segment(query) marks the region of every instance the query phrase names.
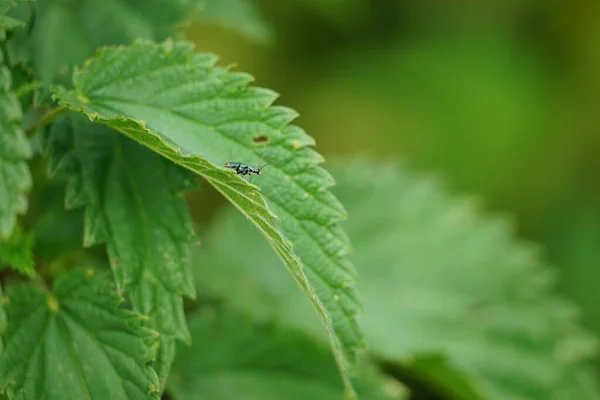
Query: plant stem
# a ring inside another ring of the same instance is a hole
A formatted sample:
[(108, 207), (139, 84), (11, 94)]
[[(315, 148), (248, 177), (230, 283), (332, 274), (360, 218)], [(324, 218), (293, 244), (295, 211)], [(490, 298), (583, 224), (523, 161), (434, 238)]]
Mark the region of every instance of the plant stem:
[(29, 136), (36, 131), (36, 130), (49, 124), (53, 121), (59, 116), (68, 111), (66, 107), (59, 106), (49, 110), (36, 121), (29, 126), (25, 130), (25, 135)]

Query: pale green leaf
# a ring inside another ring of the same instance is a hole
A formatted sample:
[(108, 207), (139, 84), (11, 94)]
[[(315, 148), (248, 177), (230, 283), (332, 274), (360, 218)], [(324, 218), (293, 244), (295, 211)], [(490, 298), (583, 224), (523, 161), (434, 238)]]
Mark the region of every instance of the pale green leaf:
[(3, 336), (5, 348), (0, 358), (0, 393), (12, 393), (21, 398), (46, 400), (117, 399), (124, 400), (158, 398), (157, 391), (158, 381), (155, 373), (149, 365), (154, 356), (157, 337), (156, 333), (144, 327), (142, 315), (119, 308), (120, 299), (106, 275), (90, 271), (76, 270), (59, 276), (51, 293), (30, 284), (15, 284), (7, 287), (4, 303), (8, 319), (8, 328)]
[(163, 40), (173, 35), (175, 26), (188, 19), (192, 12), (198, 5), (199, 0), (147, 0), (143, 1), (133, 0), (36, 0), (34, 4), (35, 8), (35, 20), (31, 34), (21, 31), (18, 40), (18, 48), (11, 48), (14, 53), (26, 51), (32, 58), (34, 68), (39, 77), (44, 83), (67, 82), (71, 75), (72, 67), (90, 57), (99, 46), (130, 43), (139, 38), (155, 40)]
[[(340, 166), (338, 194), (345, 200), (353, 217), (346, 226), (356, 246), (356, 261), (362, 273), (366, 312), (361, 322), (373, 351), (382, 357), (390, 359), (408, 359), (414, 354), (439, 352), (446, 355), (451, 365), (469, 376), (474, 387), (487, 398), (497, 400), (554, 399), (569, 375), (580, 368), (584, 359), (595, 353), (595, 342), (575, 323), (575, 308), (552, 293), (552, 270), (543, 264), (532, 246), (516, 241), (506, 221), (500, 218), (481, 218), (472, 202), (452, 199), (432, 179), (416, 178), (393, 164), (373, 166), (368, 160)], [(597, 391), (590, 399), (600, 397)]]
[(118, 289), (130, 299), (135, 310), (150, 317), (150, 326), (161, 333), (161, 349), (158, 355), (158, 376), (164, 381), (172, 358), (173, 338), (189, 342), (189, 334), (183, 310), (182, 296), (195, 297), (195, 292), (191, 278), (190, 259), (186, 244), (195, 240), (191, 219), (180, 191), (189, 186), (188, 175), (181, 174), (179, 167), (128, 138), (105, 126), (91, 123), (86, 117), (73, 115), (60, 120), (51, 127), (50, 144), (54, 151), (51, 164), (57, 164), (56, 169), (70, 170), (66, 202), (68, 207), (85, 206), (84, 225), (84, 247), (106, 242), (110, 261)]
[(255, 0), (204, 0), (200, 10), (199, 16), (201, 21), (216, 23), (239, 32), (251, 39), (262, 42), (272, 42), (274, 35), (274, 29), (263, 17)]
[[(75, 91), (56, 90), (56, 96), (62, 104), (88, 115), (94, 122), (106, 124), (203, 177), (237, 207), (262, 232), (298, 283), (309, 296), (326, 326), (351, 396), (349, 377), (350, 361), (355, 351), (362, 346), (362, 338), (355, 321), (355, 315), (359, 308), (354, 288), (355, 272), (347, 257), (349, 243), (338, 223), (346, 217), (345, 209), (327, 189), (333, 182), (331, 176), (319, 166), (323, 158), (308, 146), (314, 144), (314, 140), (298, 127), (289, 124), (297, 115), (292, 110), (271, 105), (277, 96), (272, 91), (246, 86), (252, 80), (248, 75), (215, 66), (215, 56), (193, 53), (189, 43), (168, 41), (161, 45), (139, 42), (129, 47), (108, 48), (101, 51), (74, 75)], [(258, 166), (262, 157), (271, 164), (253, 182), (260, 184), (261, 190), (249, 184), (230, 170), (218, 167), (228, 161), (239, 161)], [(246, 239), (240, 236), (229, 244), (235, 249)]]
[[(503, 219), (487, 219), (477, 214), (472, 203), (452, 199), (432, 180), (415, 178), (394, 164), (380, 164), (373, 160), (360, 162), (340, 162), (335, 169), (338, 183), (334, 190), (348, 207), (350, 218), (345, 225), (355, 247), (355, 260), (361, 274), (361, 293), (365, 303), (365, 315), (359, 320), (374, 354), (380, 358), (399, 365), (415, 374), (449, 398), (503, 400), (600, 399), (600, 392), (585, 363), (585, 359), (595, 354), (595, 342), (576, 324), (574, 308), (552, 293), (551, 269), (542, 264), (531, 247), (515, 240)], [(214, 221), (213, 227), (201, 235), (202, 246), (194, 254), (199, 289), (223, 299), (257, 318), (269, 319), (317, 334), (315, 320), (309, 318), (304, 299), (291, 297), (291, 281), (286, 275), (281, 274), (259, 238), (230, 210)], [(228, 250), (231, 242), (242, 235), (245, 239), (235, 253)], [(437, 353), (443, 359), (434, 362), (422, 357)]]
[[(216, 309), (203, 308), (190, 318), (193, 347), (179, 346), (175, 363), (167, 386), (169, 395), (178, 400), (232, 400), (236, 399), (253, 400), (337, 400), (343, 397), (344, 389), (339, 379), (335, 361), (326, 347), (309, 336), (268, 324), (253, 322), (230, 309), (220, 307)], [(358, 382), (357, 391), (362, 398), (372, 400), (385, 400), (404, 399), (406, 393), (398, 383), (384, 378), (369, 364), (362, 367), (362, 379)]]
[(31, 175), (26, 161), (31, 155), (30, 145), (21, 127), (22, 112), (20, 104), (17, 98), (11, 90), (11, 72), (5, 65), (0, 65), (0, 241), (9, 239), (16, 224), (17, 215), (25, 213), (28, 203), (25, 194), (31, 187)]
[(27, 233), (23, 233), (21, 229), (17, 226), (12, 235), (9, 239), (3, 242), (0, 242), (0, 268), (4, 265), (8, 265), (14, 269), (24, 274), (31, 277), (35, 276), (33, 253), (34, 236), (32, 232)]

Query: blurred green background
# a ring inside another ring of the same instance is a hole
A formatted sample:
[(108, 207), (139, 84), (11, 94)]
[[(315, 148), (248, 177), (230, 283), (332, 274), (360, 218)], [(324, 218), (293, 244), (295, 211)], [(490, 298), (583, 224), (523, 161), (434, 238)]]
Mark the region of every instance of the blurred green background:
[[(513, 214), (520, 236), (541, 244), (546, 259), (560, 268), (560, 289), (583, 308), (583, 323), (600, 335), (600, 292), (596, 288), (600, 279), (600, 51), (600, 2), (578, 1), (573, 2), (514, 0), (463, 1), (433, 0), (263, 0), (257, 3), (270, 27), (250, 26), (237, 32), (211, 23), (200, 23), (186, 28), (186, 35), (197, 43), (198, 50), (218, 53), (222, 64), (233, 63), (256, 77), (257, 84), (281, 92), (280, 103), (295, 109), (302, 115), (297, 122), (317, 139), (317, 148), (326, 157), (360, 152), (386, 159), (400, 158), (414, 170), (439, 173), (455, 194), (475, 194), (483, 198), (488, 211)], [(204, 207), (195, 207), (195, 218), (202, 220), (213, 214)], [(206, 191), (199, 194), (206, 205)]]

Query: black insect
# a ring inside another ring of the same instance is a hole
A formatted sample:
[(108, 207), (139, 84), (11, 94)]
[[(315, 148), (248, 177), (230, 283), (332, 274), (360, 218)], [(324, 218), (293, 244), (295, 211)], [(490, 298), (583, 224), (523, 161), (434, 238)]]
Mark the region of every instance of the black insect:
[(230, 168), (235, 170), (238, 175), (244, 176), (250, 176), (249, 182), (251, 180), (251, 174), (260, 175), (261, 169), (270, 164), (265, 164), (258, 168), (250, 166), (246, 164), (238, 162), (227, 162), (223, 165), (227, 168)]

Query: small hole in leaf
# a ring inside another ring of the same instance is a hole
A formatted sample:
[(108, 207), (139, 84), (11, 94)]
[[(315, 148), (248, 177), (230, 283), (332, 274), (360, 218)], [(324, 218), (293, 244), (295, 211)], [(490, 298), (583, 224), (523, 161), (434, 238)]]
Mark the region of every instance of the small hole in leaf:
[(260, 135), (256, 135), (252, 137), (252, 142), (255, 144), (265, 144), (269, 143), (269, 138), (267, 135), (261, 134)]

